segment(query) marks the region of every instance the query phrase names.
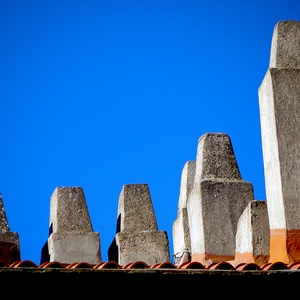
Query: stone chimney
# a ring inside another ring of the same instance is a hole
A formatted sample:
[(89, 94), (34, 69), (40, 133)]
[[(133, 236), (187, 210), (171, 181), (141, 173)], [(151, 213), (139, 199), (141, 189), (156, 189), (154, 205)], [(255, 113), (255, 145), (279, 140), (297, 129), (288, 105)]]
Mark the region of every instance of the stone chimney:
[(2, 261), (9, 265), (16, 261), (17, 261), (21, 260), (19, 236), (17, 232), (11, 232), (10, 229), (5, 211), (2, 196), (0, 193), (0, 261)]
[(126, 184), (123, 187), (119, 197), (117, 220), (117, 228), (115, 237), (109, 249), (108, 254), (109, 260), (118, 262), (120, 265), (124, 265), (138, 261), (142, 261), (149, 265), (166, 262), (170, 262), (169, 243), (166, 231), (159, 231), (153, 207), (148, 184)]
[(270, 227), (270, 262), (281, 261), (285, 263), (291, 263), (300, 261), (300, 181), (300, 86), (300, 22), (292, 21), (280, 21), (275, 26), (272, 39), (269, 67), (258, 91), (260, 112), (262, 143), (267, 204)]
[(236, 237), (236, 247), (235, 260), (232, 264), (247, 263), (254, 263), (261, 266), (266, 264), (269, 260), (270, 237), (269, 220), (268, 221), (267, 202), (264, 200), (253, 200), (248, 203), (248, 205), (241, 216), (238, 222), (237, 232)]
[(88, 210), (84, 193), (82, 187), (57, 187), (52, 194), (50, 204), (50, 224), (49, 237), (45, 247), (46, 247), (49, 257), (49, 261), (56, 261), (68, 264), (76, 262), (86, 262), (91, 264), (95, 264), (102, 262), (100, 246), (100, 236), (98, 232), (94, 232), (92, 226)]
[(235, 243), (238, 221), (240, 217), (250, 201), (254, 199), (253, 188), (252, 183), (242, 180), (229, 135), (222, 133), (207, 133), (200, 137), (197, 151), (194, 184), (187, 200), (187, 213), (188, 217), (191, 243), (191, 260), (200, 262), (205, 265), (222, 261), (233, 260), (235, 256)]
[(177, 217), (172, 226), (173, 244), (174, 252), (173, 256), (175, 260), (176, 265), (181, 263), (184, 256), (190, 258), (191, 245), (190, 236), (189, 223), (187, 211), (187, 200), (193, 187), (195, 174), (196, 162), (195, 160), (189, 161), (184, 165), (181, 176), (180, 191), (178, 204)]

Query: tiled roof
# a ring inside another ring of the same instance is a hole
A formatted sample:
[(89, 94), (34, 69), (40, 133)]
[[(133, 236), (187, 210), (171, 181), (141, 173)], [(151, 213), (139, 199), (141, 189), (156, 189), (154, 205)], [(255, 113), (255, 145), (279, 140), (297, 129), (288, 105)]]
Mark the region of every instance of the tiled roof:
[(187, 270), (191, 269), (196, 270), (220, 270), (247, 271), (252, 271), (291, 270), (300, 270), (300, 262), (291, 264), (286, 264), (282, 262), (268, 263), (264, 265), (260, 266), (254, 263), (243, 263), (236, 265), (236, 266), (228, 262), (224, 262), (214, 263), (206, 266), (197, 261), (191, 262), (186, 262), (182, 264), (177, 266), (172, 263), (168, 262), (151, 265), (149, 265), (142, 261), (138, 261), (124, 265), (120, 265), (114, 261), (102, 262), (94, 265), (86, 262), (76, 262), (69, 264), (65, 264), (58, 262), (45, 262), (39, 265), (36, 264), (30, 260), (24, 260), (22, 261), (17, 261), (11, 264), (8, 264), (3, 261), (0, 261), (0, 268), (33, 268), (46, 269), (50, 268), (75, 269), (91, 269), (95, 270), (104, 269), (116, 269), (120, 270), (129, 269), (164, 269), (183, 270)]
[(63, 264), (59, 262), (47, 262), (37, 265), (28, 259), (7, 265), (0, 261), (0, 280), (3, 291), (13, 285), (9, 290), (14, 297), (23, 297), (27, 291), (30, 296), (53, 295), (70, 298), (74, 296), (77, 298), (82, 295), (86, 297), (98, 297), (107, 294), (111, 297), (129, 297), (133, 299), (140, 299), (144, 297), (165, 297), (169, 299), (181, 297), (194, 297), (195, 294), (201, 296), (207, 293), (215, 298), (229, 296), (233, 299), (247, 294), (255, 296), (265, 295), (276, 292), (278, 297), (282, 291), (285, 298), (293, 297), (300, 281), (300, 263), (289, 265), (279, 262), (259, 266), (254, 263), (241, 264), (234, 266), (228, 262), (222, 262), (205, 266), (198, 262), (189, 262), (176, 266), (172, 263), (168, 262), (157, 264), (150, 266), (140, 260), (123, 266), (113, 261), (102, 262), (94, 265), (84, 262), (79, 262), (68, 264)]

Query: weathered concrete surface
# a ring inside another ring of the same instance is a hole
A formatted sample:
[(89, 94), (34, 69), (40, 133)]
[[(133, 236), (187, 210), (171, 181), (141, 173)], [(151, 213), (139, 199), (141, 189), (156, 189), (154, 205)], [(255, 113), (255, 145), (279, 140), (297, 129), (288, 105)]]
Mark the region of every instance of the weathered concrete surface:
[(82, 187), (57, 187), (51, 196), (50, 209), (50, 234), (48, 240), (48, 249), (50, 261), (57, 261), (62, 263), (85, 262), (92, 264), (96, 264), (102, 261), (100, 246), (100, 236), (98, 232), (94, 232), (92, 226), (88, 210), (84, 193)]
[(193, 187), (195, 174), (196, 161), (189, 161), (184, 165), (181, 176), (180, 191), (178, 205), (177, 216), (176, 220), (172, 223), (173, 246), (174, 252), (174, 257), (179, 259), (179, 262), (181, 256), (186, 252), (190, 252), (191, 250), (190, 234), (187, 210), (187, 200)]
[(270, 233), (269, 224), (267, 208), (267, 202), (262, 200), (253, 200), (248, 203), (248, 205), (241, 216), (238, 222), (237, 232), (236, 237), (236, 245), (235, 264), (244, 263), (255, 263), (261, 266), (265, 265), (269, 261)]
[(229, 135), (222, 133), (207, 133), (200, 137), (198, 144), (194, 185), (188, 200), (187, 205), (191, 243), (192, 261), (198, 261), (205, 265), (215, 262), (234, 260), (235, 255), (235, 242), (238, 220), (249, 202), (254, 199), (252, 183), (242, 180)]
[(288, 20), (286, 21), (281, 21), (276, 24), (274, 30), (271, 44), (271, 48), (269, 68), (279, 68), (300, 69), (300, 45), (299, 41), (300, 37), (300, 21), (294, 21)]
[(300, 22), (290, 21), (281, 21), (275, 25), (272, 39), (270, 64), (261, 85), (258, 89), (260, 114), (266, 193), (270, 226), (270, 262), (281, 261), (288, 263), (300, 261), (300, 200), (299, 196), (300, 184), (300, 113)]
[(1, 193), (0, 195), (0, 260), (10, 264), (14, 262), (21, 259), (20, 249), (20, 245), (19, 236), (17, 232), (11, 232), (10, 229), (6, 214), (2, 197)]
[(153, 265), (157, 263), (170, 262), (169, 242), (166, 231), (160, 231), (159, 232), (148, 185), (146, 184), (125, 184), (122, 188), (119, 198), (118, 207), (117, 228), (117, 232), (108, 252), (109, 260), (115, 261), (122, 265), (138, 261), (142, 261), (149, 265)]

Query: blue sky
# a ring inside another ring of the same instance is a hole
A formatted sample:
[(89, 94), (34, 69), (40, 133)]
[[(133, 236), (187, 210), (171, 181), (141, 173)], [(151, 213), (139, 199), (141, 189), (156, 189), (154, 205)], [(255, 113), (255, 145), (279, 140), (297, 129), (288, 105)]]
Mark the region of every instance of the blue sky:
[(268, 68), (272, 34), (275, 24), (282, 20), (300, 20), (300, 4), (298, 0), (274, 1), (255, 0), (251, 1), (193, 1), (189, 0), (99, 1), (30, 1), (0, 0), (0, 130), (0, 188), (10, 229), (20, 235), (21, 260), (31, 260), (39, 265), (42, 247), (48, 238), (51, 193), (59, 186), (81, 186), (84, 191), (94, 231), (100, 232), (102, 260), (107, 261), (107, 251), (115, 235), (117, 215), (118, 197), (124, 184), (148, 183), (159, 229), (167, 231), (170, 244), (170, 254), (173, 255), (172, 224), (176, 218), (182, 167), (187, 161), (196, 159), (198, 138), (208, 132), (223, 132), (230, 136), (243, 179), (253, 183), (255, 199), (265, 200), (265, 190), (258, 99), (258, 89)]

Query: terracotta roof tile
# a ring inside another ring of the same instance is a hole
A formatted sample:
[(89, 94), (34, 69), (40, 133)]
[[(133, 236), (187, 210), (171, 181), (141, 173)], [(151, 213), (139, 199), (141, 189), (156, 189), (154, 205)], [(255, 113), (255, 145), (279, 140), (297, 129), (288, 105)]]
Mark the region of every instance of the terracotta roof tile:
[(205, 266), (199, 262), (194, 261), (190, 262), (186, 262), (182, 264), (177, 266), (171, 262), (157, 263), (159, 264), (149, 265), (142, 261), (138, 261), (124, 265), (123, 266), (114, 261), (103, 262), (93, 265), (86, 262), (76, 262), (68, 264), (64, 264), (56, 261), (52, 262), (45, 262), (39, 265), (37, 265), (30, 260), (17, 261), (11, 264), (5, 262), (0, 260), (0, 268), (40, 268), (46, 269), (51, 268), (80, 269), (84, 268), (97, 270), (98, 269), (164, 269), (187, 270), (229, 270), (242, 271), (257, 270), (261, 271), (282, 270), (295, 270), (295, 271), (300, 269), (300, 262), (295, 263), (291, 264), (286, 264), (280, 261), (273, 263), (268, 263), (262, 266), (255, 263), (240, 263), (235, 266), (227, 261), (217, 263), (213, 263), (209, 265)]
[(195, 262), (186, 262), (178, 266), (177, 268), (182, 269), (205, 269), (205, 266), (199, 262), (193, 261)]
[(152, 268), (170, 268), (172, 269), (177, 267), (173, 264), (169, 262), (166, 262), (162, 263), (156, 264), (152, 266), (149, 267)]
[(110, 261), (106, 262), (102, 262), (94, 266), (94, 269), (120, 269), (121, 267), (117, 262), (113, 261)]
[(19, 267), (34, 267), (32, 268), (38, 267), (35, 263), (30, 260), (24, 260), (22, 261), (17, 261), (11, 264), (10, 267), (18, 268)]
[(59, 262), (53, 261), (55, 262), (45, 262), (39, 265), (38, 268), (65, 268), (65, 265), (64, 265)]
[(140, 268), (149, 268), (150, 266), (144, 262), (142, 261), (135, 261), (137, 262), (129, 263), (127, 264), (122, 267), (124, 269)]
[(65, 268), (74, 268), (72, 269), (81, 268), (93, 268), (93, 265), (90, 264), (86, 262), (77, 262), (70, 264)]
[(277, 262), (273, 263), (269, 263), (263, 266), (262, 269), (265, 270), (283, 270), (288, 269), (287, 265), (285, 263), (281, 262)]
[(261, 270), (260, 266), (254, 263), (242, 263), (238, 265), (234, 268), (239, 271), (250, 270)]
[(294, 264), (287, 265), (287, 268), (291, 270), (295, 270), (300, 269), (300, 263), (292, 263)]
[(214, 263), (209, 265), (207, 268), (208, 269), (215, 270), (213, 269), (222, 270), (233, 270), (235, 269), (233, 265), (227, 262), (221, 262), (217, 263)]

